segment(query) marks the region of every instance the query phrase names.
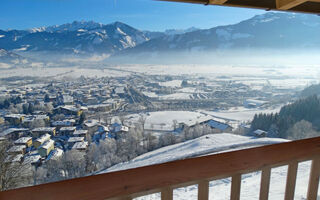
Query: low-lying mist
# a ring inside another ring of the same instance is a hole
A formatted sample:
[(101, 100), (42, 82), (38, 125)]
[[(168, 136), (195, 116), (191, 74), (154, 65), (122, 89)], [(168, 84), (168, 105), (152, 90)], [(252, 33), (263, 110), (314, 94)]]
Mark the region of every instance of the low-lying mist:
[(296, 49), (247, 49), (234, 49), (236, 50), (192, 51), (170, 52), (155, 52), (135, 54), (112, 56), (109, 58), (104, 60), (105, 63), (120, 64), (190, 64), (202, 64), (225, 65), (240, 65), (267, 66), (290, 65), (316, 65), (320, 64), (320, 50)]

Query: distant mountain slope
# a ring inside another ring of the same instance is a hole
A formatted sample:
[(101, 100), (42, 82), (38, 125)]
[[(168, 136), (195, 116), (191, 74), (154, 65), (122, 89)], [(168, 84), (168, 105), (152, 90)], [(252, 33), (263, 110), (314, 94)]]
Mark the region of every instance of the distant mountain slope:
[(305, 49), (319, 48), (320, 42), (320, 17), (316, 15), (310, 15), (294, 14), (269, 12), (265, 14), (256, 16), (252, 18), (233, 25), (221, 26), (204, 30), (198, 30), (182, 34), (174, 35), (168, 35), (152, 39), (133, 48), (125, 50), (125, 53), (159, 52), (182, 51), (189, 51), (194, 52), (210, 50), (233, 49), (256, 48), (307, 48)]
[(112, 24), (105, 25), (93, 22), (72, 22), (74, 23), (57, 26), (44, 27), (33, 29), (26, 31), (18, 31), (14, 30), (4, 31), (0, 31), (0, 47), (7, 50), (26, 51), (53, 51), (63, 53), (108, 53), (110, 54), (124, 49), (129, 47), (133, 47), (148, 40), (144, 33), (132, 27), (120, 22), (116, 22)]
[(0, 63), (13, 64), (18, 65), (22, 64), (26, 64), (30, 61), (29, 60), (17, 54), (10, 52), (9, 52), (5, 50), (0, 48)]

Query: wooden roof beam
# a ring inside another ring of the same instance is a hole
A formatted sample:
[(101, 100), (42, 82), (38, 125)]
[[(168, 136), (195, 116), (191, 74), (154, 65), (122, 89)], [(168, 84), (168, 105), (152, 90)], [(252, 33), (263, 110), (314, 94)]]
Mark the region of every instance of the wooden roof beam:
[(306, 2), (308, 0), (276, 0), (276, 4), (278, 9), (283, 10), (288, 10), (301, 4)]
[(284, 10), (288, 10), (295, 7), (308, 1), (315, 2), (320, 2), (320, 0), (276, 0), (277, 9)]
[(227, 2), (229, 0), (209, 0), (208, 3), (209, 4), (217, 5), (221, 5)]

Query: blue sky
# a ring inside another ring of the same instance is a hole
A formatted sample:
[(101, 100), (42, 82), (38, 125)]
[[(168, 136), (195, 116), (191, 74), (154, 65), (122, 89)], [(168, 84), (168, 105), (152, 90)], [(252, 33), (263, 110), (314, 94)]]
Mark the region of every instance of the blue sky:
[(91, 20), (107, 24), (116, 21), (120, 21), (142, 30), (162, 31), (166, 29), (180, 29), (192, 27), (205, 28), (210, 28), (219, 25), (223, 25), (236, 23), (242, 20), (247, 19), (257, 14), (261, 14), (266, 12), (262, 10), (239, 8), (234, 8), (215, 6), (208, 6), (192, 4), (178, 3), (149, 0), (1, 0), (0, 5), (0, 29), (25, 29), (29, 28), (67, 23), (77, 20)]

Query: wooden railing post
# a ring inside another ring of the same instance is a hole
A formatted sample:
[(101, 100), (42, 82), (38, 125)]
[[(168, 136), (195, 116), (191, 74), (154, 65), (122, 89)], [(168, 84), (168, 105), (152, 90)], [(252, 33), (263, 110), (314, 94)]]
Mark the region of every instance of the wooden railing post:
[(297, 173), (298, 163), (299, 162), (295, 161), (291, 163), (288, 166), (287, 179), (286, 183), (285, 198), (283, 199), (288, 200), (293, 200), (294, 198), (295, 189)]
[(271, 168), (269, 167), (265, 167), (267, 168), (262, 169), (261, 178), (260, 188), (260, 192), (259, 199), (262, 200), (268, 200), (269, 193), (270, 181)]
[(173, 189), (170, 187), (165, 187), (167, 188), (163, 188), (161, 191), (161, 200), (173, 200)]
[(209, 181), (207, 180), (202, 180), (204, 181), (200, 181), (198, 185), (198, 200), (208, 200), (209, 198)]
[(319, 178), (320, 164), (320, 158), (318, 157), (313, 160), (312, 161), (311, 170), (309, 180), (308, 190), (307, 197), (308, 200), (316, 200), (317, 198), (319, 182)]
[(239, 200), (240, 198), (241, 182), (241, 174), (237, 174), (237, 175), (232, 176), (231, 193), (231, 195), (230, 199), (233, 200)]

